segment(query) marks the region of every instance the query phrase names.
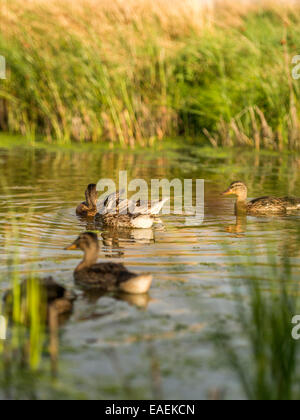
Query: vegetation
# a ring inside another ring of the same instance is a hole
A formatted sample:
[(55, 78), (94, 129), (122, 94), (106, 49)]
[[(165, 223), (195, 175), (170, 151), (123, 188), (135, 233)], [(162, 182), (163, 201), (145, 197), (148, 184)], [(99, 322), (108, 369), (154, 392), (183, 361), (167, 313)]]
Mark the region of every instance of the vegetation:
[(201, 6), (197, 0), (124, 0), (106, 1), (83, 0), (75, 1), (11, 0), (1, 5), (0, 54), (7, 58), (7, 80), (0, 80), (0, 130), (23, 134), (32, 141), (41, 136), (49, 142), (67, 143), (72, 140), (80, 142), (107, 142), (124, 146), (149, 145), (166, 137), (182, 136), (211, 142), (215, 147), (243, 145), (259, 148), (284, 149), (299, 149), (299, 83), (292, 78), (292, 57), (296, 55), (300, 37), (299, 8), (291, 2), (267, 1), (241, 3), (236, 1), (208, 2), (208, 6)]
[(259, 267), (258, 262), (249, 257), (249, 262), (237, 268), (243, 280), (238, 284), (234, 284), (234, 296), (236, 303), (239, 331), (234, 334), (230, 330), (229, 324), (220, 324), (216, 339), (218, 344), (226, 354), (227, 360), (236, 373), (247, 398), (251, 400), (298, 400), (300, 395), (298, 362), (300, 349), (299, 342), (292, 338), (292, 319), (299, 311), (299, 287), (296, 281), (291, 260), (286, 254), (279, 263), (270, 251), (267, 258), (269, 263), (267, 272), (262, 275), (259, 269), (255, 270), (255, 266)]

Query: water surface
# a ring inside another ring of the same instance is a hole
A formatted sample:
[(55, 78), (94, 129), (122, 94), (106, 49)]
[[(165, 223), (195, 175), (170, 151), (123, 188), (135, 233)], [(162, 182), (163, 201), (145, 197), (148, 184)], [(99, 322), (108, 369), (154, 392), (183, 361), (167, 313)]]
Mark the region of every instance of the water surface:
[(61, 329), (58, 373), (54, 380), (51, 374), (49, 357), (46, 351), (41, 364), (36, 372), (1, 371), (0, 397), (39, 398), (146, 398), (197, 399), (220, 395), (226, 397), (245, 398), (234, 372), (221, 360), (220, 353), (211, 337), (219, 317), (230, 319), (236, 317), (235, 304), (232, 294), (232, 284), (241, 280), (240, 267), (252, 258), (263, 279), (267, 279), (269, 261), (266, 257), (267, 252), (275, 255), (278, 265), (287, 251), (292, 258), (295, 281), (299, 276), (300, 261), (299, 234), (299, 215), (293, 214), (284, 217), (262, 218), (250, 217), (246, 220), (237, 220), (234, 215), (232, 199), (223, 198), (219, 195), (233, 180), (244, 180), (248, 185), (251, 198), (267, 194), (300, 196), (299, 157), (291, 155), (257, 154), (248, 151), (218, 152), (193, 147), (175, 151), (162, 150), (155, 152), (143, 151), (133, 152), (111, 151), (89, 148), (62, 150), (19, 147), (0, 149), (1, 196), (0, 209), (0, 296), (10, 285), (12, 273), (17, 271), (23, 279), (33, 269), (42, 276), (50, 275), (70, 289), (74, 287), (72, 273), (81, 256), (79, 252), (69, 252), (62, 250), (81, 232), (98, 227), (78, 219), (75, 214), (75, 207), (83, 199), (86, 185), (102, 178), (118, 179), (119, 170), (127, 170), (130, 178), (142, 178), (148, 181), (154, 178), (205, 179), (205, 222), (198, 226), (185, 226), (185, 215), (174, 215), (163, 217), (165, 227), (148, 231), (114, 232), (100, 230), (101, 250), (99, 259), (125, 262), (131, 270), (152, 272), (154, 276), (153, 286), (148, 297), (84, 295), (81, 290), (72, 317)]

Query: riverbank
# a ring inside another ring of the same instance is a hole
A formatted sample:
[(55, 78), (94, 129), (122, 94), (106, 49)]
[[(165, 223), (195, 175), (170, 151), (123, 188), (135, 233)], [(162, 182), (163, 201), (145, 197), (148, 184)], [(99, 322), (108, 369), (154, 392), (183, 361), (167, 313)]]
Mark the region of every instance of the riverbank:
[(117, 1), (113, 3), (101, 0), (101, 7), (92, 0), (75, 2), (51, 0), (46, 3), (40, 0), (20, 4), (20, 0), (12, 0), (1, 8), (2, 31), (0, 28), (0, 54), (6, 58), (8, 79), (0, 81), (0, 130), (25, 135), (31, 142), (41, 138), (48, 143), (90, 142), (128, 147), (151, 147), (167, 138), (184, 137), (200, 144), (211, 144), (215, 147), (229, 147), (244, 146), (257, 149), (290, 150), (300, 149), (299, 82), (292, 78), (292, 57), (298, 54), (299, 37), (299, 8), (288, 3), (260, 1), (260, 7), (233, 2), (206, 8), (193, 1), (151, 2), (147, 0)]

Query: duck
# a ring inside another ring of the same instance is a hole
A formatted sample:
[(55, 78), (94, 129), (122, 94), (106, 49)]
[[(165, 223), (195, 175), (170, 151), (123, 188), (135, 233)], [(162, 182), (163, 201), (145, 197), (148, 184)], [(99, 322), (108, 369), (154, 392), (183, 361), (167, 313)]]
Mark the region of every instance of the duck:
[(107, 227), (117, 229), (124, 229), (128, 228), (133, 229), (151, 229), (155, 221), (155, 215), (150, 212), (141, 211), (141, 212), (136, 211), (135, 203), (130, 200), (122, 200), (121, 197), (122, 192), (117, 191), (106, 198), (103, 203), (98, 203), (98, 213), (96, 217), (98, 219)]
[(152, 228), (155, 221), (155, 216), (150, 214), (145, 214), (125, 212), (121, 211), (119, 206), (121, 201), (117, 192), (116, 197), (115, 205), (113, 208), (112, 205), (111, 196), (107, 197), (102, 206), (100, 213), (98, 209), (99, 205), (97, 202), (97, 188), (96, 184), (89, 184), (86, 189), (85, 194), (86, 200), (76, 207), (76, 213), (78, 216), (86, 218), (100, 220), (103, 225), (112, 228), (123, 228), (146, 229)]
[(89, 184), (86, 189), (85, 194), (85, 196), (86, 200), (78, 205), (76, 209), (76, 213), (78, 216), (91, 218), (89, 217), (95, 217), (98, 212), (97, 207), (97, 191), (96, 184)]
[(231, 184), (227, 190), (222, 193), (223, 196), (234, 195), (237, 197), (236, 206), (236, 212), (244, 211), (249, 214), (285, 214), (289, 211), (300, 210), (300, 199), (291, 197), (286, 197), (278, 198), (270, 196), (266, 196), (255, 199), (251, 201), (247, 201), (248, 189), (245, 183), (240, 181), (236, 181)]
[(122, 264), (108, 262), (110, 263), (97, 263), (99, 251), (99, 243), (97, 234), (90, 232), (85, 232), (80, 235), (71, 245), (65, 248), (67, 250), (80, 250), (84, 252), (84, 257), (74, 271), (74, 279), (76, 284), (84, 288), (91, 289), (100, 289), (106, 292), (122, 292), (130, 294), (144, 294), (148, 292), (152, 283), (152, 275), (148, 274), (138, 274), (132, 273)]
[(111, 228), (151, 229), (154, 223), (163, 223), (156, 216), (158, 215), (169, 198), (164, 198), (163, 200), (152, 203), (151, 204), (145, 201), (138, 200), (137, 202), (130, 200), (121, 198), (124, 193), (124, 190), (115, 192), (110, 195), (103, 201), (98, 202), (98, 213), (97, 217), (100, 218), (104, 225)]
[(157, 216), (160, 212), (165, 204), (171, 199), (165, 198), (151, 202), (139, 200), (136, 202), (132, 200), (128, 199), (124, 199), (120, 198), (126, 193), (124, 189), (111, 194), (103, 201), (98, 201), (98, 212), (101, 213), (109, 212), (118, 211), (118, 213), (125, 213), (127, 212), (132, 215), (148, 215)]
[[(33, 288), (41, 291), (41, 304), (46, 303), (46, 320), (49, 320), (50, 310), (54, 310), (59, 320), (60, 319), (64, 319), (64, 317), (71, 314), (73, 309), (73, 304), (76, 299), (75, 293), (66, 289), (65, 287), (59, 284), (51, 277), (40, 279), (25, 279), (20, 285), (21, 306), (23, 308), (27, 308), (27, 302), (30, 295), (30, 289)], [(5, 294), (3, 298), (5, 309), (8, 315), (12, 315), (12, 310), (14, 302), (14, 294), (12, 290), (8, 290)], [(28, 314), (26, 309), (25, 317), (28, 321)], [(41, 307), (42, 312), (45, 307)]]

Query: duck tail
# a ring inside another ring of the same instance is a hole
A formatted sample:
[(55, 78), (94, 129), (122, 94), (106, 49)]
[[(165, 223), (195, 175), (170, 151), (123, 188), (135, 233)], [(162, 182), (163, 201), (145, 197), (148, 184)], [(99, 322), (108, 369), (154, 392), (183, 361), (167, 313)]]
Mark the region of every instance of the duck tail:
[(164, 199), (156, 203), (152, 206), (149, 208), (148, 213), (150, 215), (158, 215), (162, 209), (165, 204), (166, 203), (171, 199), (169, 198), (164, 198)]
[(132, 223), (132, 227), (138, 229), (151, 229), (154, 223), (154, 219), (149, 215), (139, 215), (133, 219), (131, 223)]
[(135, 294), (146, 294), (149, 290), (151, 286), (153, 278), (151, 274), (140, 274), (142, 275), (137, 275), (124, 282), (120, 284), (120, 290), (126, 293)]

